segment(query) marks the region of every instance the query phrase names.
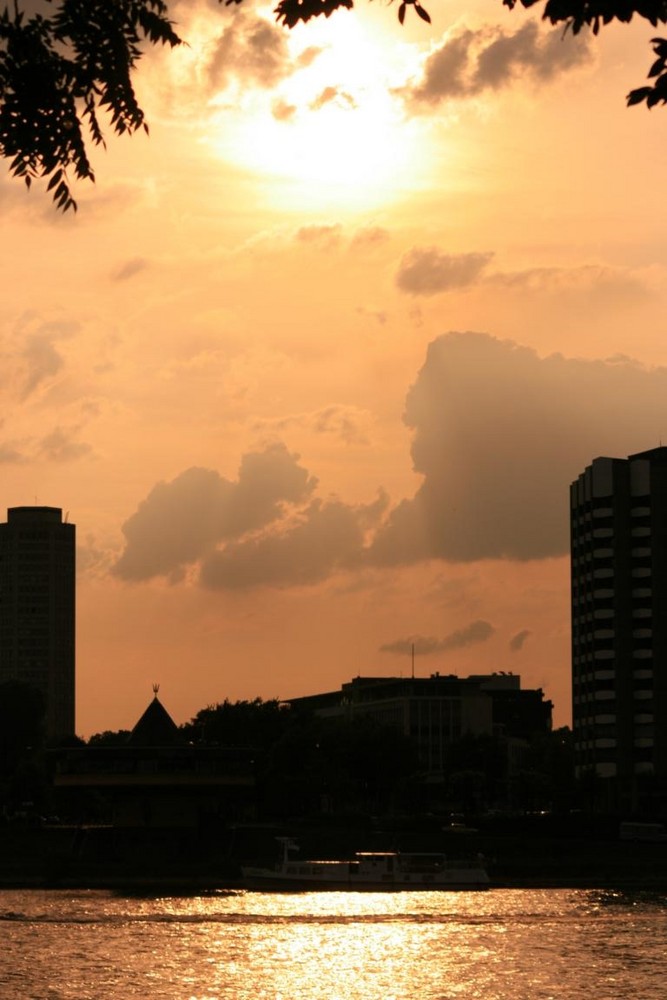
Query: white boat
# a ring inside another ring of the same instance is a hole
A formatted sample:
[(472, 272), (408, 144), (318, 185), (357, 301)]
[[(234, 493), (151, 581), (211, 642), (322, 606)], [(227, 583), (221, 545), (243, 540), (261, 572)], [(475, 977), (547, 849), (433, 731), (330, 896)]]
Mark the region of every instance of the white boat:
[(284, 847), (281, 861), (273, 868), (242, 866), (243, 883), (248, 888), (278, 890), (358, 890), (479, 889), (488, 887), (490, 879), (480, 856), (473, 860), (454, 860), (441, 853), (404, 853), (396, 851), (371, 852), (365, 851), (355, 853), (352, 858), (345, 860), (301, 860), (290, 857), (290, 850), (298, 849), (290, 838), (278, 838)]

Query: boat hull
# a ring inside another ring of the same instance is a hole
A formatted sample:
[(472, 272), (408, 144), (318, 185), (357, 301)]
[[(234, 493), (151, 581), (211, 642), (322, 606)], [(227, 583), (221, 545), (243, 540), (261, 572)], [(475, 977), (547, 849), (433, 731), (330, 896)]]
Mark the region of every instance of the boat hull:
[(243, 885), (249, 889), (272, 891), (416, 891), (432, 890), (449, 891), (462, 890), (469, 891), (489, 888), (489, 876), (483, 869), (457, 869), (445, 874), (435, 876), (424, 874), (389, 875), (376, 878), (365, 875), (342, 877), (328, 877), (314, 874), (308, 875), (286, 874), (272, 869), (243, 868)]

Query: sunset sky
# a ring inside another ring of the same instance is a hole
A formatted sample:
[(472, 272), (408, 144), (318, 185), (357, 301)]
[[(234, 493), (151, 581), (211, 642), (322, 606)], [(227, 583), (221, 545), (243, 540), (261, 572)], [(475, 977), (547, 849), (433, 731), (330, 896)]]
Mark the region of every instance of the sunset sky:
[(77, 186), (78, 215), (58, 215), (44, 190), (2, 176), (1, 419), (0, 436), (4, 507), (36, 503), (63, 507), (78, 533), (77, 732), (133, 727), (159, 682), (161, 699), (178, 724), (223, 698), (284, 698), (335, 689), (356, 675), (407, 675), (414, 642), (416, 675), (511, 671), (553, 700), (555, 724), (570, 723), (568, 485), (596, 455), (625, 455), (667, 442), (667, 205), (663, 196), (667, 111), (625, 108), (625, 94), (645, 81), (655, 29), (639, 24), (572, 38), (542, 24), (538, 12), (508, 11), (498, 3), (430, 1), (431, 26), (409, 12), (401, 28), (395, 5), (367, 4), (290, 32), (277, 26), (270, 7), (182, 1), (171, 10), (188, 47), (147, 54), (136, 80), (151, 134), (110, 141), (93, 155), (97, 182)]

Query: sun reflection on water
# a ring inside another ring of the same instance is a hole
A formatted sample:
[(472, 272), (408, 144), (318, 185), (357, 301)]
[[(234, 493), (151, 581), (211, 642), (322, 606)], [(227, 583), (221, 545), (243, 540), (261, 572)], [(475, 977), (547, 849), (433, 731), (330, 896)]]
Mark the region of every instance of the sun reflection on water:
[(667, 934), (667, 900), (620, 898), (588, 891), (503, 890), (486, 892), (308, 893), (280, 894), (244, 892), (134, 899), (106, 893), (0, 892), (0, 995), (3, 1000), (135, 1000), (426, 1000), (583, 1000), (592, 982), (601, 1000), (663, 1000), (667, 958), (662, 944)]

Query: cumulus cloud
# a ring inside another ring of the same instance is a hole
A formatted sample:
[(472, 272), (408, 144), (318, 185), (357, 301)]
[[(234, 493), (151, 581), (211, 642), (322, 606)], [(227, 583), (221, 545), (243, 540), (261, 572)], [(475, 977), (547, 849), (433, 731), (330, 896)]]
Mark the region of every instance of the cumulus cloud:
[(624, 456), (656, 445), (667, 432), (667, 368), (649, 370), (620, 358), (611, 362), (562, 357), (559, 353), (542, 359), (534, 350), (484, 334), (454, 333), (440, 337), (429, 345), (426, 361), (407, 397), (405, 421), (414, 431), (412, 451), (414, 469), (425, 478), (415, 496), (396, 505), (372, 546), (371, 557), (381, 563), (407, 563), (430, 558), (464, 562), (490, 558), (533, 559), (562, 555), (568, 551), (568, 485), (598, 455)]
[(497, 631), (489, 622), (479, 619), (461, 629), (453, 631), (443, 638), (439, 639), (431, 636), (413, 635), (384, 644), (379, 647), (381, 652), (386, 652), (398, 654), (410, 654), (414, 648), (415, 654), (428, 655), (462, 649), (466, 647), (487, 641)]
[(447, 254), (442, 252), (436, 247), (420, 248), (415, 247), (406, 253), (401, 260), (396, 277), (396, 284), (401, 290), (411, 294), (428, 296), (452, 289), (464, 287), (474, 283), (493, 257), (493, 252), (479, 253)]
[[(543, 358), (534, 350), (481, 333), (449, 333), (433, 341), (406, 401), (405, 422), (413, 430), (412, 465), (423, 480), (414, 495), (392, 506), (383, 490), (370, 505), (352, 505), (339, 498), (315, 498), (316, 480), (281, 443), (244, 456), (234, 482), (209, 469), (189, 468), (170, 482), (158, 483), (124, 525), (125, 547), (113, 570), (121, 579), (142, 580), (161, 575), (175, 581), (193, 566), (190, 577), (211, 590), (314, 585), (343, 570), (411, 564), (421, 561), (472, 562), (488, 559), (532, 560), (560, 556), (568, 552), (569, 485), (595, 456), (624, 456), (655, 446), (667, 436), (667, 368), (647, 369), (631, 359), (587, 360), (554, 354)], [(310, 430), (345, 435), (346, 411), (333, 407), (287, 419), (306, 421)], [(436, 642), (440, 651), (489, 638), (491, 625), (480, 620)], [(530, 634), (524, 629), (510, 640), (510, 649), (520, 650)], [(456, 593), (447, 593), (443, 599), (456, 601)]]
[(251, 11), (236, 10), (231, 17), (227, 17), (225, 30), (218, 36), (212, 46), (206, 69), (209, 88), (213, 90), (225, 89), (232, 77), (265, 88), (274, 87), (292, 71), (292, 62), (288, 50), (286, 34), (279, 26)]
[(363, 551), (365, 532), (376, 526), (387, 504), (387, 497), (381, 493), (373, 504), (352, 506), (337, 500), (323, 501), (315, 500), (283, 531), (235, 541), (208, 556), (201, 566), (201, 584), (210, 589), (240, 589), (261, 586), (294, 586), (311, 585), (325, 579), (338, 570), (358, 565)]
[(526, 641), (532, 633), (529, 629), (524, 629), (513, 635), (509, 642), (509, 648), (513, 651), (518, 651), (522, 649)]
[(442, 44), (432, 51), (424, 65), (422, 78), (403, 90), (403, 98), (414, 110), (426, 106), (433, 107), (445, 100), (471, 97), (490, 90), (495, 91), (505, 87), (519, 79), (528, 79), (537, 84), (543, 84), (587, 62), (590, 58), (589, 38), (586, 34), (563, 33), (560, 29), (542, 30), (535, 21), (528, 21), (514, 32), (506, 32), (498, 26), (489, 26), (476, 30), (460, 28), (447, 35)]
[(242, 459), (237, 481), (226, 480), (215, 470), (194, 467), (186, 470), (169, 483), (158, 483), (123, 526), (126, 547), (112, 570), (119, 577), (130, 580), (142, 580), (161, 575), (177, 579), (186, 566), (208, 555), (220, 541), (233, 538), (265, 526), (278, 518), (286, 505), (302, 503), (310, 497), (317, 483), (298, 462), (298, 456), (290, 453), (283, 445), (274, 444), (261, 451), (246, 454)]

